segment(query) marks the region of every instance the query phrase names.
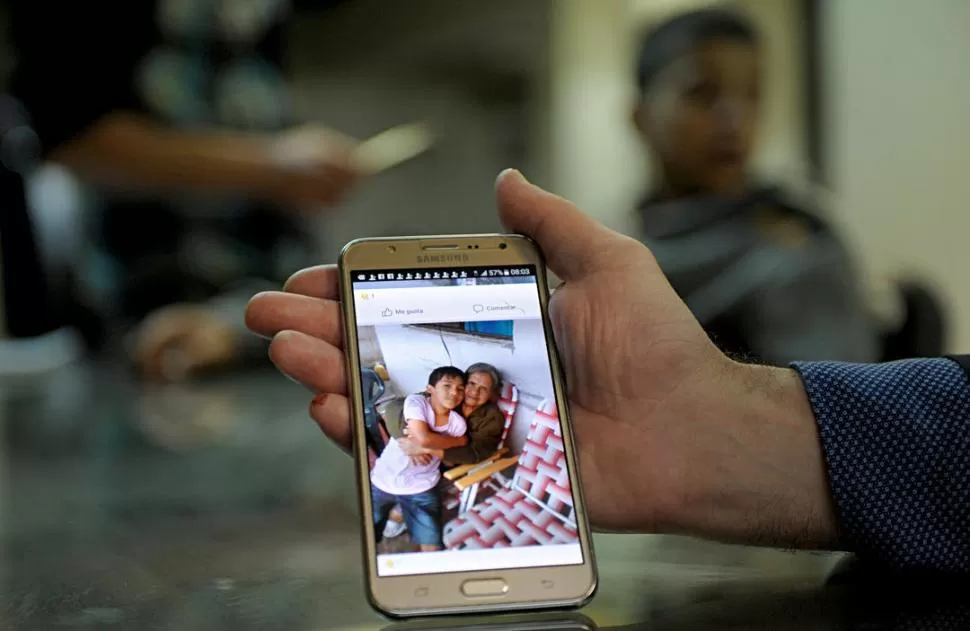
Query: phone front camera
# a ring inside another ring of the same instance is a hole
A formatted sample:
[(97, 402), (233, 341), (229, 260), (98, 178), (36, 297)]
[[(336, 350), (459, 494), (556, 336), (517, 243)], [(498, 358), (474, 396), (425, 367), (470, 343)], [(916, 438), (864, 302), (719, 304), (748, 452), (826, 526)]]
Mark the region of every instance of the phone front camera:
[(501, 243), (499, 246), (499, 248), (504, 250), (505, 249), (507, 248), (507, 244), (505, 243)]

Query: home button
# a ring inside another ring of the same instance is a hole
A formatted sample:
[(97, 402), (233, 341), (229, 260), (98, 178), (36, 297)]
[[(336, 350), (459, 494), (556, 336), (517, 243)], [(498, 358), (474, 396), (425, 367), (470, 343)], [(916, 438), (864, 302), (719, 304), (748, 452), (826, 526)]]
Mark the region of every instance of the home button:
[(508, 586), (504, 580), (500, 579), (485, 579), (481, 580), (469, 580), (464, 582), (461, 586), (461, 590), (464, 595), (468, 597), (478, 597), (497, 596), (505, 594), (508, 590)]

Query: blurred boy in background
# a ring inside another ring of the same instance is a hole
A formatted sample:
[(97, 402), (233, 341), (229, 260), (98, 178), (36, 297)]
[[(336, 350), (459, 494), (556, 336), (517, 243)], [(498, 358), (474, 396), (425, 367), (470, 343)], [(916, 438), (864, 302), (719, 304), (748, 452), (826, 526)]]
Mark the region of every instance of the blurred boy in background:
[(81, 266), (98, 311), (109, 322), (135, 327), (130, 354), (147, 377), (175, 378), (242, 359), (251, 344), (242, 327), (242, 308), (255, 288), (275, 286), (293, 270), (311, 262), (313, 249), (302, 225), (306, 212), (337, 204), (359, 177), (351, 156), (353, 141), (319, 126), (295, 126), (280, 69), (284, 26), (289, 7), (285, 0), (159, 0), (148, 2), (51, 3), (18, 1), (9, 10), (17, 60), (12, 87), (40, 140), (43, 154), (100, 186), (92, 250)]
[(763, 93), (762, 52), (758, 33), (746, 19), (728, 10), (704, 9), (675, 16), (652, 29), (643, 42), (636, 69), (639, 98), (634, 115), (635, 126), (651, 154), (654, 166), (653, 189), (639, 207), (644, 241), (652, 248), (669, 280), (719, 346), (725, 350), (781, 366), (795, 359), (873, 361), (879, 358), (877, 336), (848, 254), (830, 227), (817, 216), (791, 205), (779, 189), (759, 185), (751, 179), (750, 160), (756, 141)]

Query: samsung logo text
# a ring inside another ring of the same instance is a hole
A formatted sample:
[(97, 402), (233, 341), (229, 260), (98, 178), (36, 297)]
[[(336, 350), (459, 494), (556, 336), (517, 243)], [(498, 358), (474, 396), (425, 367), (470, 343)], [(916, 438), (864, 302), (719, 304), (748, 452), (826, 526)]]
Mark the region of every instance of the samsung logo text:
[(417, 262), (422, 264), (437, 263), (456, 263), (467, 262), (470, 257), (466, 254), (452, 254), (448, 255), (419, 255), (417, 258)]

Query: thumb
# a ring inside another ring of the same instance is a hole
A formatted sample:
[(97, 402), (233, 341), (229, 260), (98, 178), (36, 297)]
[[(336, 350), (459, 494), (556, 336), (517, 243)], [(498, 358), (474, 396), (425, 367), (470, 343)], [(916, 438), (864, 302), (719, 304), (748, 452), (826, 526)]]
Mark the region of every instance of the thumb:
[(496, 184), (497, 203), (502, 223), (509, 232), (525, 235), (533, 239), (543, 253), (552, 272), (565, 281), (574, 280), (593, 270), (607, 253), (623, 238), (589, 217), (568, 201), (531, 184), (517, 170), (508, 169), (499, 175)]

